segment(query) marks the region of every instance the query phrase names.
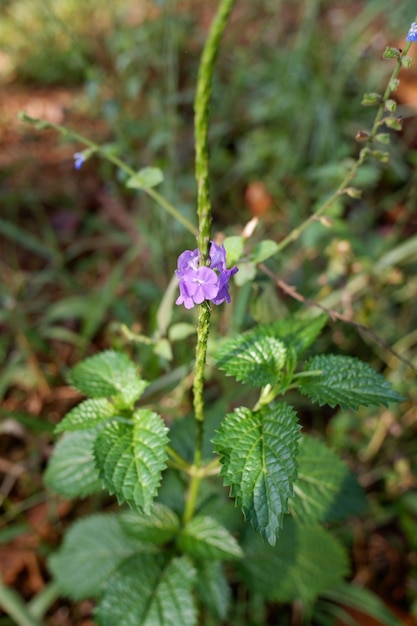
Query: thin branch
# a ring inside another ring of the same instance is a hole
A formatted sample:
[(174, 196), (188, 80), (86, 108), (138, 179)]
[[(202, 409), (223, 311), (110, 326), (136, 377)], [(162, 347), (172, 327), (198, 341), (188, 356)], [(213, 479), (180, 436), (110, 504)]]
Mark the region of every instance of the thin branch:
[(333, 309), (329, 309), (321, 304), (301, 295), (293, 285), (290, 285), (281, 279), (277, 278), (273, 272), (268, 267), (263, 264), (259, 264), (259, 267), (263, 273), (270, 277), (281, 290), (292, 298), (307, 306), (317, 308), (325, 313), (334, 321), (339, 320), (354, 327), (360, 333), (366, 333), (377, 343), (417, 373), (417, 368), (406, 358), (397, 352), (388, 342), (372, 329), (364, 325), (354, 321), (347, 316)]

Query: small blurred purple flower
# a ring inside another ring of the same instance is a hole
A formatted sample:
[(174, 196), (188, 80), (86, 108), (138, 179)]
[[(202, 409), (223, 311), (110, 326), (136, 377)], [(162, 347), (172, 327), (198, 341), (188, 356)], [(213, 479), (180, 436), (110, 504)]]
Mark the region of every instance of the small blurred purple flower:
[(178, 268), (175, 272), (179, 282), (180, 295), (176, 301), (176, 305), (184, 304), (185, 308), (190, 309), (206, 300), (210, 300), (217, 305), (225, 301), (230, 302), (229, 285), (230, 277), (238, 271), (237, 266), (227, 271), (226, 266), (226, 251), (224, 247), (211, 242), (209, 258), (210, 266), (199, 266), (200, 258), (198, 248), (192, 251), (188, 250), (184, 251), (178, 258)]
[(413, 22), (409, 30), (406, 40), (408, 42), (417, 42), (417, 23)]
[(74, 160), (74, 165), (75, 169), (79, 170), (81, 168), (85, 161), (85, 155), (81, 152), (77, 152), (73, 154)]

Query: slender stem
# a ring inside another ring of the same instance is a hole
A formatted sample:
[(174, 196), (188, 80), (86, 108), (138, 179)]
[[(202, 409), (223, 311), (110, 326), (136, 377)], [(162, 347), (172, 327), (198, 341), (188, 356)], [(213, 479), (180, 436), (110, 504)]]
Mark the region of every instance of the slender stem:
[(24, 601), (16, 591), (4, 585), (0, 576), (0, 603), (5, 612), (14, 620), (14, 622), (20, 626), (42, 626), (40, 622), (33, 616), (25, 605)]
[[(24, 113), (20, 113), (19, 118), (23, 121), (33, 124), (38, 130), (49, 129), (54, 129), (64, 136), (77, 141), (86, 146), (116, 166), (130, 177), (134, 177), (137, 173), (123, 161), (104, 147), (97, 144), (86, 137), (74, 131), (68, 129), (63, 126), (37, 118), (31, 117)], [(188, 220), (171, 204), (153, 188), (149, 187), (140, 188), (149, 196), (153, 198), (158, 204), (178, 221), (190, 232), (196, 236), (198, 235), (198, 231), (195, 225)]]
[(167, 446), (167, 452), (170, 457), (171, 457), (172, 461), (170, 464), (171, 467), (175, 467), (184, 471), (188, 472), (190, 468), (190, 464), (177, 453), (171, 446)]
[(195, 370), (193, 388), (195, 417), (198, 423), (204, 422), (204, 399), (203, 395), (204, 389), (205, 370), (210, 318), (210, 305), (206, 302), (199, 307), (199, 314), (197, 328), (197, 340), (196, 355)]
[[(194, 108), (195, 112), (195, 173), (197, 185), (197, 211), (199, 231), (197, 237), (197, 243), (200, 255), (201, 264), (206, 264), (210, 239), (211, 218), (211, 210), (209, 176), (209, 157), (208, 138), (209, 114), (214, 66), (220, 44), (220, 41), (235, 0), (220, 0), (216, 14), (212, 23), (206, 40), (199, 67)], [(194, 468), (195, 472), (191, 477), (184, 514), (184, 524), (192, 518), (195, 509), (201, 478), (200, 471), (202, 455), (204, 412), (204, 379), (210, 319), (210, 307), (206, 301), (199, 308), (199, 314), (198, 321), (195, 372), (193, 388), (193, 397), (196, 426), (196, 441), (194, 455)]]
[(58, 584), (55, 582), (50, 582), (44, 586), (42, 590), (35, 595), (26, 605), (29, 612), (36, 619), (41, 620), (46, 613), (60, 596), (60, 590)]
[(337, 198), (342, 196), (347, 192), (347, 188), (355, 178), (359, 169), (367, 159), (372, 152), (371, 147), (382, 121), (386, 103), (392, 91), (392, 83), (397, 77), (402, 66), (402, 58), (408, 53), (412, 42), (408, 42), (402, 52), (399, 56), (395, 67), (391, 75), (386, 88), (374, 120), (373, 125), (368, 137), (361, 150), (357, 159), (348, 171), (339, 186), (329, 198), (322, 204), (318, 207), (316, 211), (312, 214), (302, 223), (291, 231), (285, 238), (280, 241), (274, 254), (278, 254), (288, 245), (299, 238), (302, 232), (312, 223), (327, 213)]
[(221, 0), (212, 24), (205, 44), (200, 63), (197, 84), (195, 102), (195, 140), (196, 152), (195, 161), (198, 201), (197, 216), (198, 214), (199, 232), (197, 241), (203, 264), (206, 260), (210, 237), (211, 215), (211, 208), (209, 188), (209, 159), (208, 136), (209, 109), (211, 96), (213, 71), (222, 35), (235, 0)]

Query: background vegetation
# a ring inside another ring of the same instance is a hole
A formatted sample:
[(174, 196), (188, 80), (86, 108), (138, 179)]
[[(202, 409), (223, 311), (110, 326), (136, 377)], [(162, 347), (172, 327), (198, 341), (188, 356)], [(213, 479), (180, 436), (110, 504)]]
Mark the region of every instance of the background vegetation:
[[(158, 411), (170, 420), (190, 409), (189, 378), (193, 320), (178, 309), (171, 320), (164, 302), (179, 252), (195, 245), (181, 225), (166, 217), (150, 198), (127, 190), (108, 163), (92, 158), (76, 173), (72, 155), (78, 148), (49, 131), (40, 133), (16, 120), (18, 110), (64, 124), (106, 144), (136, 169), (150, 165), (162, 168), (165, 178), (161, 192), (190, 220), (196, 211), (193, 172), (193, 96), (199, 57), (214, 9), (204, 1), (117, 2), (66, 0), (2, 0), (0, 22), (1, 209), (0, 230), (1, 313), (0, 318), (1, 477), (0, 562), (4, 582), (30, 602), (49, 590), (45, 557), (58, 546), (64, 528), (87, 512), (112, 507), (112, 500), (62, 501), (46, 491), (41, 477), (51, 450), (53, 428), (79, 397), (64, 381), (68, 366), (104, 347), (125, 347), (162, 391)], [(415, 68), (402, 75), (397, 97), (404, 120), (404, 132), (392, 136), (390, 166), (373, 162), (363, 167), (357, 182), (364, 195), (334, 207), (331, 222), (311, 226), (296, 243), (267, 267), (286, 283), (279, 289), (263, 275), (235, 290), (233, 305), (216, 314), (221, 335), (246, 329), (255, 321), (269, 322), (311, 304), (295, 299), (285, 286), (373, 330), (365, 333), (340, 320), (330, 325), (319, 347), (360, 357), (381, 371), (408, 400), (395, 409), (353, 412), (298, 409), (306, 427), (344, 456), (369, 494), (370, 510), (340, 530), (352, 552), (351, 578), (377, 592), (410, 623), (417, 612), (417, 461), (415, 372), (406, 361), (416, 364), (417, 297), (416, 127), (417, 77)], [(216, 231), (236, 235), (253, 216), (259, 217), (258, 236), (280, 241), (339, 183), (347, 164), (358, 152), (354, 134), (371, 123), (375, 110), (361, 106), (363, 92), (379, 91), (392, 67), (380, 58), (386, 45), (401, 45), (415, 13), (415, 2), (295, 0), (239, 0), (222, 46), (215, 79), (211, 135), (212, 192)], [(52, 625), (89, 624), (91, 605), (55, 599), (45, 620)], [(240, 391), (214, 372), (207, 390), (215, 414), (221, 395), (223, 408), (233, 404)], [(268, 623), (275, 623), (272, 606)], [(3, 615), (0, 624), (12, 623)]]

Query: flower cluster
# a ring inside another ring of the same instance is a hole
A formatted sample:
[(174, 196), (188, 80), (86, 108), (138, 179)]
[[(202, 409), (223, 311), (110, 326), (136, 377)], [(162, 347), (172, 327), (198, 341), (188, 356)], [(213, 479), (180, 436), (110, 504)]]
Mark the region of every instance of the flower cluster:
[(409, 30), (406, 40), (408, 42), (417, 42), (417, 23), (413, 22)]
[(184, 251), (178, 258), (178, 268), (175, 272), (179, 282), (180, 295), (176, 301), (176, 305), (184, 304), (185, 308), (189, 309), (193, 308), (196, 304), (200, 304), (205, 300), (209, 300), (218, 306), (225, 301), (230, 302), (229, 287), (229, 283), (230, 277), (238, 271), (237, 267), (227, 270), (226, 265), (226, 251), (224, 246), (219, 246), (212, 242), (211, 243), (209, 254), (209, 266), (200, 266), (200, 257), (198, 249), (192, 251), (188, 250)]

